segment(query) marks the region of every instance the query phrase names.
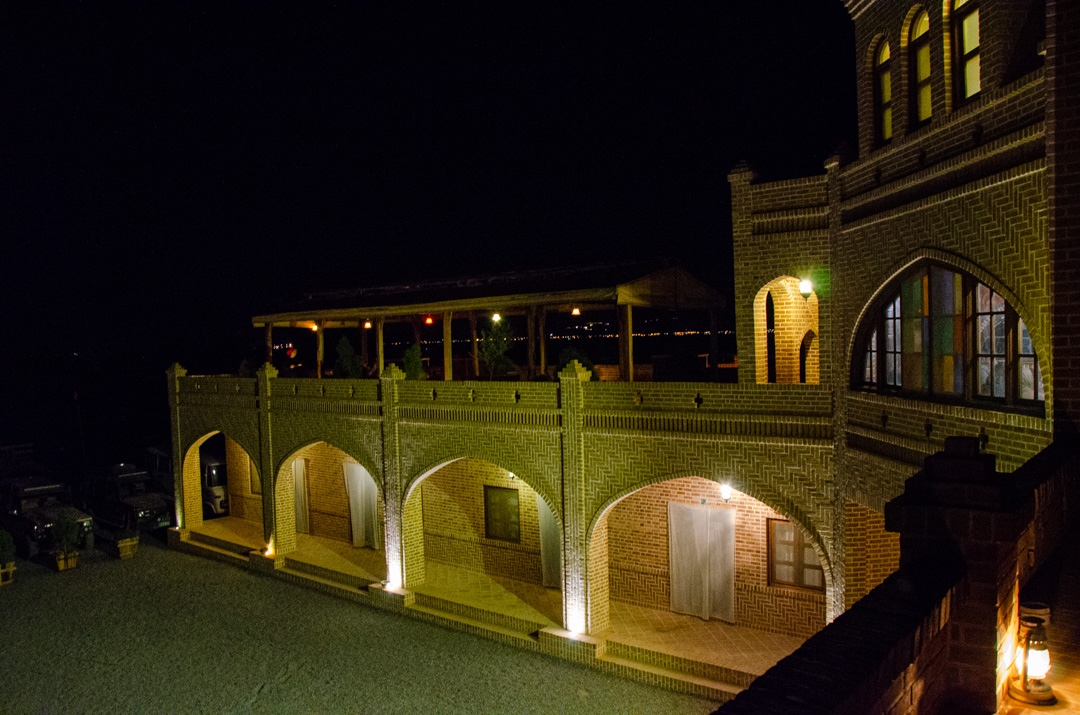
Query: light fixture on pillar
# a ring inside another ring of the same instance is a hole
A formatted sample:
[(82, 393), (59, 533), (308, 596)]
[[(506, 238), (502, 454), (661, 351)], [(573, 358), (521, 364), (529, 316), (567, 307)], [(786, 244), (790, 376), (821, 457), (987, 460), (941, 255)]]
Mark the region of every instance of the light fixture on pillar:
[(501, 321), (501, 315), (498, 313), (493, 313), (491, 318), (492, 322), (497, 323)]
[(311, 325), (310, 328), (313, 332), (317, 332), (319, 329), (319, 327), (317, 323)]
[(364, 329), (371, 329), (372, 327), (372, 322), (368, 320), (369, 321), (364, 321), (363, 326)]
[(574, 316), (580, 316), (581, 312), (580, 308), (576, 307), (572, 307), (571, 314)]
[(804, 298), (809, 298), (813, 291), (813, 286), (812, 282), (808, 279), (802, 279), (799, 284), (799, 290), (801, 294)]
[(730, 485), (726, 483), (721, 484), (721, 496), (724, 502), (729, 502), (732, 496), (732, 489)]
[(427, 325), (431, 325), (435, 322), (434, 321), (433, 317), (429, 316), (426, 316), (424, 322)]
[(1020, 619), (1020, 629), (1021, 637), (1017, 649), (1014, 665), (1019, 676), (1011, 681), (1009, 687), (1010, 696), (1019, 701), (1035, 705), (1052, 705), (1057, 702), (1052, 687), (1042, 681), (1050, 670), (1050, 658), (1048, 649), (1046, 632), (1043, 619), (1031, 616), (1025, 616)]

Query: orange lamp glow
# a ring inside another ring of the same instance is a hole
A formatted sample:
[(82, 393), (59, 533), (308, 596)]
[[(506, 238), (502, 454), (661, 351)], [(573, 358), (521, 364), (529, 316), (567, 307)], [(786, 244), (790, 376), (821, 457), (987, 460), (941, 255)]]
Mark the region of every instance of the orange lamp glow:
[(371, 329), (372, 325), (371, 321), (365, 321), (363, 325), (364, 329)]
[(580, 308), (576, 307), (573, 307), (571, 313), (574, 316), (580, 316), (581, 312)]
[(317, 324), (313, 324), (311, 327), (311, 329), (313, 332), (317, 332), (319, 328)]
[(431, 316), (427, 316), (424, 321), (426, 325), (432, 325), (434, 321), (434, 320)]

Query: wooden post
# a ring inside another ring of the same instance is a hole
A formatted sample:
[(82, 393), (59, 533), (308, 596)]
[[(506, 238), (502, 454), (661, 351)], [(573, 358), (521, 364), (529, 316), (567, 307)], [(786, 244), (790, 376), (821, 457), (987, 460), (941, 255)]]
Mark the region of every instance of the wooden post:
[(478, 345), (476, 316), (474, 312), (470, 312), (468, 317), (469, 321), (470, 329), (471, 347), (474, 379), (478, 379), (480, 374), (479, 369)]
[(539, 312), (538, 326), (539, 344), (540, 374), (546, 377), (547, 373), (546, 348), (546, 339), (547, 335), (546, 326), (546, 307), (542, 306)]
[(443, 315), (443, 362), (444, 366), (443, 373), (443, 378), (446, 382), (452, 380), (452, 311), (446, 311)]
[(385, 364), (384, 341), (384, 328), (385, 318), (382, 316), (378, 316), (375, 323), (376, 331), (377, 374), (380, 378), (383, 374)]
[(527, 379), (531, 380), (535, 375), (535, 351), (536, 310), (535, 306), (530, 306), (527, 313), (527, 375)]
[(360, 355), (362, 364), (366, 370), (369, 365), (369, 359), (368, 342), (366, 330), (364, 327), (364, 322), (361, 320), (360, 327), (361, 349)]
[(619, 332), (619, 344), (620, 374), (623, 381), (632, 382), (634, 369), (632, 346), (632, 307), (628, 304), (616, 305), (616, 310), (618, 314)]
[(273, 358), (273, 348), (272, 327), (272, 323), (266, 323), (265, 328), (266, 354), (266, 363), (272, 364)]
[(317, 324), (317, 378), (322, 379), (323, 364), (324, 358), (324, 329), (320, 320)]

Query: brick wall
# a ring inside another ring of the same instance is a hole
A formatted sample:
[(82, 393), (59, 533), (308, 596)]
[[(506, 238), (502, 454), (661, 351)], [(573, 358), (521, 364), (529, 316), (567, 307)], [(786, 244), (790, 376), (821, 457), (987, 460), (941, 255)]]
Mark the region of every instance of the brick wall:
[(763, 503), (734, 490), (729, 504), (723, 503), (718, 482), (688, 476), (651, 485), (626, 497), (614, 505), (606, 517), (610, 599), (658, 609), (670, 609), (669, 550), (667, 503), (671, 501), (693, 504), (706, 504), (736, 509), (735, 580), (735, 624), (768, 631), (807, 637), (824, 625), (824, 594), (768, 584), (766, 519), (783, 517)]
[[(538, 584), (542, 583), (538, 513), (535, 491), (508, 471), (488, 462), (474, 459), (462, 459), (439, 469), (420, 484), (423, 494), (424, 547), (426, 559), (449, 564), (469, 570)], [(520, 544), (486, 538), (484, 492), (485, 485), (516, 489), (519, 494)]]
[(311, 535), (352, 543), (351, 520), (343, 468), (344, 462), (355, 463), (353, 459), (340, 450), (324, 442), (318, 442), (296, 452), (285, 464), (283, 468), (290, 469), (294, 459), (307, 459), (306, 472), (309, 506), (309, 526)]
[(899, 564), (899, 535), (885, 531), (884, 513), (861, 506), (852, 500), (844, 500), (845, 522), (845, 539), (847, 560), (845, 602), (849, 608), (894, 572)]
[[(227, 475), (227, 487), (229, 502), (229, 515), (262, 524), (263, 517), (261, 487), (258, 485), (259, 477), (257, 469), (252, 459), (239, 444), (230, 438), (225, 437), (225, 455)], [(259, 492), (252, 491), (253, 478), (256, 483)]]
[(815, 294), (803, 298), (799, 290), (800, 278), (788, 276), (774, 279), (761, 288), (754, 300), (754, 337), (757, 383), (768, 383), (767, 298), (771, 294), (774, 307), (774, 330), (776, 383), (800, 383), (800, 351), (802, 343), (809, 331), (815, 335), (806, 365), (806, 384), (819, 384), (819, 347), (818, 300)]

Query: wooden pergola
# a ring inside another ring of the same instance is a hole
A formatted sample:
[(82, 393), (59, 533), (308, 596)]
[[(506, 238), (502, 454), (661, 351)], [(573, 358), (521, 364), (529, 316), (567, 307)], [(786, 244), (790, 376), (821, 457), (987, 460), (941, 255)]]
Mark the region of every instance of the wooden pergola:
[[(411, 323), (418, 343), (424, 317), (434, 317), (442, 322), (443, 380), (452, 380), (452, 320), (468, 320), (474, 373), (479, 374), (477, 319), (497, 313), (501, 316), (526, 316), (527, 332), (528, 375), (545, 374), (547, 369), (546, 322), (549, 313), (614, 309), (617, 313), (621, 380), (633, 381), (633, 308), (697, 309), (709, 311), (711, 363), (715, 364), (717, 349), (717, 312), (725, 305), (720, 293), (679, 266), (668, 263), (635, 263), (607, 266), (531, 271), (457, 280), (311, 294), (291, 310), (253, 317), (253, 326), (266, 329), (267, 361), (272, 359), (273, 328), (305, 328), (318, 332), (317, 375), (322, 377), (325, 329), (373, 328), (376, 338), (376, 368), (381, 376), (384, 366), (384, 326), (390, 322)], [(368, 363), (367, 339), (362, 342), (362, 360)]]

